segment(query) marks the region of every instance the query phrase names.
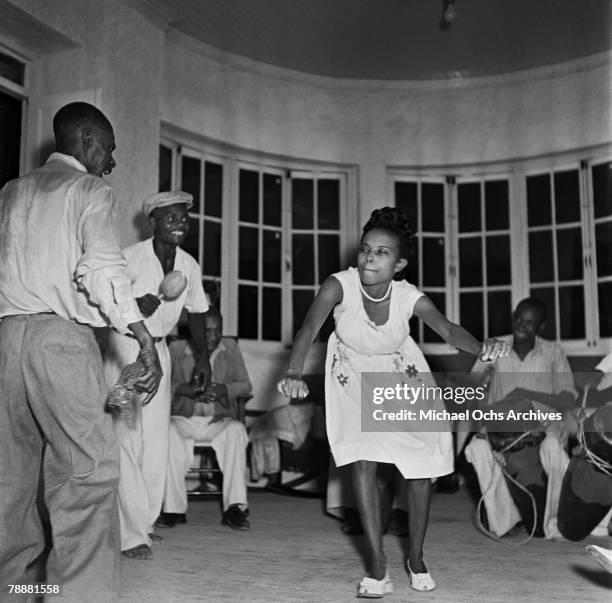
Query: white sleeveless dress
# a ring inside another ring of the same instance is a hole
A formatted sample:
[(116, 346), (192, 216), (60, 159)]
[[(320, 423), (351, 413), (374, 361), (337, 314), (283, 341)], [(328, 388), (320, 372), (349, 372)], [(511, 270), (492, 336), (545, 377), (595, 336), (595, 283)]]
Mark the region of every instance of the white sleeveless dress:
[[(403, 382), (415, 385), (435, 385), (425, 358), (410, 334), (409, 322), (416, 302), (424, 294), (406, 281), (393, 281), (388, 321), (383, 325), (375, 325), (367, 316), (360, 291), (358, 270), (353, 267), (333, 275), (341, 284), (343, 291), (343, 301), (334, 308), (335, 330), (330, 337), (327, 350), (325, 384), (327, 433), (332, 453), (337, 467), (359, 460), (366, 460), (396, 464), (404, 478), (427, 478), (445, 475), (453, 471), (453, 453), (452, 436), (449, 424), (443, 424), (447, 431), (437, 432), (420, 431), (364, 432), (361, 427), (361, 372), (401, 373)], [(444, 408), (443, 401), (439, 400), (433, 404), (438, 411)]]

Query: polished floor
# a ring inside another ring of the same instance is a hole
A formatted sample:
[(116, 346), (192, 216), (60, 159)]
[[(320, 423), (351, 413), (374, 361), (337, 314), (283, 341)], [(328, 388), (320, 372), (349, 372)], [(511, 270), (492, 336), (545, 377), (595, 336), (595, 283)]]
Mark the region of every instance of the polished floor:
[[(218, 498), (190, 502), (188, 523), (160, 531), (166, 542), (154, 546), (154, 557), (151, 561), (122, 560), (121, 601), (180, 602), (184, 601), (279, 602), (342, 602), (355, 600), (356, 587), (363, 574), (360, 537), (342, 535), (337, 520), (323, 515), (321, 500), (287, 497), (263, 491), (250, 493), (252, 529), (248, 532), (238, 532), (221, 525)], [(403, 601), (489, 603), (567, 601), (575, 602), (612, 601), (612, 578), (584, 554), (584, 543), (554, 542), (535, 540), (519, 546), (495, 542), (482, 535), (473, 527), (472, 516), (473, 503), (466, 490), (453, 494), (436, 494), (433, 501), (430, 528), (426, 544), (426, 562), (439, 587), (431, 593), (418, 593), (410, 589), (403, 565), (405, 539), (385, 535), (385, 547), (396, 592), (385, 597), (390, 603)], [(591, 538), (587, 541), (612, 548), (612, 538)]]

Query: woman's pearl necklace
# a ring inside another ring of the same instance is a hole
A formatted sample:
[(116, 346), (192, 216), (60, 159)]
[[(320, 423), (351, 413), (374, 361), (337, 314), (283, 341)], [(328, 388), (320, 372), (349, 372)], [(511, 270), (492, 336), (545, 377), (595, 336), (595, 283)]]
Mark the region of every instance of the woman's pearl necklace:
[(376, 299), (367, 294), (362, 285), (361, 281), (359, 279), (359, 287), (362, 294), (369, 300), (375, 303), (380, 302), (386, 299), (390, 293), (393, 281), (390, 281), (388, 288), (384, 295), (380, 298)]

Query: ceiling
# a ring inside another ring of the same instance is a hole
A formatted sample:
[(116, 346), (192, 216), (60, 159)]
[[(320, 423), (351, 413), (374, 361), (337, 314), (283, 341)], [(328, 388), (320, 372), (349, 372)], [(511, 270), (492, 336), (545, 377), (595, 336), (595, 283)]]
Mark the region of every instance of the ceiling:
[(612, 47), (612, 0), (455, 0), (456, 18), (450, 27), (441, 20), (446, 0), (179, 0), (135, 0), (131, 4), (159, 17), (172, 28), (219, 49), (269, 64), (307, 73), (333, 77), (388, 80), (422, 80), (485, 76), (516, 71), (564, 62), (607, 51)]

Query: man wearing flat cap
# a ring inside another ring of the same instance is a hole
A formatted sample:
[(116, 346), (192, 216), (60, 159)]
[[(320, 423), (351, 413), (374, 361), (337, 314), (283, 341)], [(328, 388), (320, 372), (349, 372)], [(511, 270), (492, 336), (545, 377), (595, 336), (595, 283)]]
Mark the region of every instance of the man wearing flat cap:
[[(130, 426), (118, 419), (115, 423), (120, 442), (120, 466), (119, 499), (121, 537), (121, 548), (125, 556), (146, 560), (152, 556), (151, 541), (160, 540), (154, 533), (154, 524), (161, 510), (166, 476), (171, 396), (171, 361), (165, 338), (177, 324), (183, 308), (187, 311), (190, 328), (195, 335), (195, 342), (203, 342), (196, 350), (197, 355), (195, 375), (203, 387), (209, 382), (211, 373), (206, 345), (204, 314), (209, 308), (202, 284), (201, 270), (195, 259), (180, 248), (188, 232), (188, 211), (192, 204), (192, 195), (181, 191), (159, 192), (146, 198), (143, 204), (143, 211), (148, 218), (153, 230), (153, 237), (122, 250), (128, 262), (127, 268), (139, 309), (155, 342), (164, 374), (157, 393), (147, 406), (140, 408), (134, 425)], [(135, 339), (111, 330), (105, 360), (106, 379), (110, 385), (116, 383), (124, 367), (134, 360)], [(187, 280), (183, 291), (171, 296), (159, 295), (160, 283), (171, 271), (180, 271)]]

